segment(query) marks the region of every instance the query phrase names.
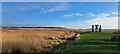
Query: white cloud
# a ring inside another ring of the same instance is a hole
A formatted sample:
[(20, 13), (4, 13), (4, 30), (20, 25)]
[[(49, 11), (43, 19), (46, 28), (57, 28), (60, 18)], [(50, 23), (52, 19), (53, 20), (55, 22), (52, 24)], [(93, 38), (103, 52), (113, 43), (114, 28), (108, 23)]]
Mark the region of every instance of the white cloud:
[(118, 17), (106, 17), (102, 18), (94, 18), (96, 19), (86, 21), (86, 23), (88, 23), (92, 25), (93, 23), (93, 25), (97, 24), (100, 25), (98, 24), (103, 25), (101, 26), (105, 29), (117, 29), (118, 27)]
[(95, 16), (95, 14), (91, 13), (87, 13), (91, 16)]
[(102, 25), (103, 30), (104, 29), (118, 29), (118, 17), (105, 17), (101, 18), (95, 18), (91, 20), (82, 21), (76, 22), (72, 22), (67, 24), (61, 25), (68, 28), (79, 29), (84, 29), (91, 28), (91, 25), (93, 25), (97, 24)]
[(59, 5), (58, 5), (54, 7), (48, 9), (44, 11), (44, 13), (48, 13), (52, 12), (61, 11), (67, 10), (69, 7), (69, 6), (65, 4), (61, 4)]
[(110, 15), (111, 14), (104, 13), (100, 13), (102, 14), (99, 14), (95, 17), (106, 17)]
[[(44, 3), (44, 4), (43, 6), (40, 2), (39, 4), (37, 3), (30, 3), (32, 4), (28, 3), (20, 3), (20, 5), (14, 6), (5, 6), (4, 4), (3, 9), (5, 10), (2, 10), (8, 12), (9, 11), (13, 12), (16, 11), (14, 12), (19, 11), (25, 11), (32, 10), (36, 10), (39, 12), (44, 13), (48, 13), (52, 12), (61, 11), (67, 10), (70, 6), (66, 3)], [(39, 10), (40, 11), (38, 11), (38, 10)]]
[[(66, 18), (68, 18), (76, 16), (83, 16), (83, 15), (95, 17), (97, 18), (101, 17), (101, 18), (110, 16), (111, 15), (106, 13), (96, 14), (96, 15), (92, 13), (88, 13), (87, 15), (86, 14), (74, 13), (76, 14), (72, 13), (74, 14), (68, 14), (62, 15)], [(117, 13), (112, 13), (115, 14)]]
[(110, 13), (112, 14), (118, 14), (118, 12), (116, 11), (114, 12)]
[(9, 12), (10, 10), (11, 12), (18, 11), (22, 11), (35, 10), (36, 9), (43, 10), (43, 7), (36, 5), (37, 6), (33, 5), (24, 5), (22, 6), (3, 6), (3, 11)]
[[(65, 27), (70, 28), (80, 29), (81, 28), (82, 29), (91, 28), (92, 23), (93, 25), (97, 24), (102, 25), (102, 28), (105, 29), (118, 29), (118, 17), (116, 16), (112, 17), (109, 15), (114, 14), (118, 14), (116, 12), (112, 12), (111, 14), (104, 13), (98, 14), (96, 15), (92, 13), (87, 13), (91, 16), (92, 16), (96, 17), (90, 20), (81, 21), (77, 22), (73, 22), (66, 24), (62, 25)], [(68, 17), (69, 19), (69, 17), (78, 16), (82, 16), (85, 14), (67, 14), (69, 15), (64, 15), (64, 17)]]
[(83, 14), (77, 13), (75, 14), (67, 14), (63, 16), (66, 18), (77, 16), (83, 16)]

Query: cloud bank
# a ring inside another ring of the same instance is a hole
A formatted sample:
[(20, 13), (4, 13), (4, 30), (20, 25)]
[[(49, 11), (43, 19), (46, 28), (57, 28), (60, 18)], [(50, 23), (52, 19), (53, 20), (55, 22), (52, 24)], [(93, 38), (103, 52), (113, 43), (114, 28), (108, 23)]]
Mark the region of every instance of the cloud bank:
[(76, 22), (72, 22), (68, 24), (64, 24), (63, 26), (69, 28), (78, 29), (82, 29), (91, 28), (91, 25), (93, 25), (97, 24), (102, 25), (103, 30), (104, 29), (118, 29), (118, 17), (104, 17), (102, 18), (97, 18), (90, 20), (82, 21)]
[(73, 14), (67, 14), (62, 17), (67, 18), (78, 16), (83, 16), (83, 14), (77, 13)]

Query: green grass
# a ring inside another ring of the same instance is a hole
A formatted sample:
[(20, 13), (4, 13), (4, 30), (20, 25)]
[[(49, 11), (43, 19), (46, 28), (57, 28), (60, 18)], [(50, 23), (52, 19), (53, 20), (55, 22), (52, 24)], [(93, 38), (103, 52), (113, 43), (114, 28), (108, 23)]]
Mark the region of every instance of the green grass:
[(119, 36), (120, 34), (115, 34), (107, 32), (90, 32), (86, 33), (81, 33), (80, 38), (79, 40), (75, 40), (73, 41), (73, 45), (70, 46), (60, 51), (66, 54), (66, 53), (69, 54), (67, 53), (71, 54), (70, 53), (72, 54), (74, 51), (74, 53), (78, 52), (82, 54), (91, 54), (89, 53), (96, 54), (120, 54), (119, 50), (120, 52), (120, 42), (118, 41), (112, 41), (110, 40), (112, 36), (116, 36), (115, 35)]

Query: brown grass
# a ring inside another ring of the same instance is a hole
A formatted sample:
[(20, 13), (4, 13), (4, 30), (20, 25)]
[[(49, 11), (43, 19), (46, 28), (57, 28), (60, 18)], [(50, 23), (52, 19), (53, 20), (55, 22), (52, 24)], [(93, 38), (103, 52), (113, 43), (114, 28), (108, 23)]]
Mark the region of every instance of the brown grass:
[(43, 52), (50, 51), (50, 50), (53, 46), (54, 45), (56, 44), (50, 44), (50, 41), (49, 43), (48, 38), (63, 38), (67, 39), (65, 38), (70, 38), (74, 36), (75, 34), (76, 33), (69, 30), (63, 29), (54, 29), (40, 28), (16, 28), (10, 29), (8, 28), (4, 28), (2, 34), (3, 34), (2, 41), (2, 46), (3, 44), (2, 48), (3, 52)]
[(2, 52), (2, 28), (0, 26), (0, 52)]

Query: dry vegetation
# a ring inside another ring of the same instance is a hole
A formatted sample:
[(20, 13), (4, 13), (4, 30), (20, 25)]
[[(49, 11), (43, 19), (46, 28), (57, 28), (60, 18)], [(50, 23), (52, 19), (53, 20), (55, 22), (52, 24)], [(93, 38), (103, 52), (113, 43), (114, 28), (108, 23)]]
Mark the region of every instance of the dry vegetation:
[[(49, 38), (53, 38), (58, 40), (62, 38), (66, 39), (68, 38), (72, 38), (75, 34), (74, 30), (75, 32), (75, 30), (64, 29), (60, 29), (52, 28), (53, 29), (47, 28), (4, 28), (3, 31), (2, 43), (3, 47), (2, 45), (3, 49), (2, 47), (3, 52), (47, 52), (45, 51), (49, 52), (51, 48), (53, 48), (54, 45), (57, 45), (65, 41), (60, 40), (62, 41), (60, 43), (60, 41), (57, 43), (51, 43), (51, 41), (49, 41)], [(77, 31), (78, 33), (78, 30)]]
[(2, 28), (0, 26), (0, 52), (2, 52)]

